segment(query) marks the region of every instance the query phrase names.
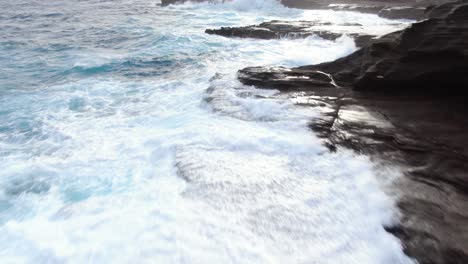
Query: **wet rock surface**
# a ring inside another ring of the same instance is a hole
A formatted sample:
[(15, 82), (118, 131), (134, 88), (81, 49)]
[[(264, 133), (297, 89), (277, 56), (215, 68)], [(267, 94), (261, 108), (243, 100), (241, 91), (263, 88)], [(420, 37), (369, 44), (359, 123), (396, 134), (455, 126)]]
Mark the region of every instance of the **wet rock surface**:
[[(406, 253), (421, 263), (468, 263), (468, 132), (468, 120), (464, 117), (468, 110), (463, 102), (447, 101), (424, 97), (409, 97), (372, 95), (355, 92), (342, 88), (334, 88), (294, 95), (293, 97), (300, 105), (314, 108), (321, 112), (320, 117), (311, 121), (310, 127), (322, 138), (331, 151), (335, 151), (341, 148), (348, 148), (370, 156), (378, 165), (396, 167), (404, 176), (395, 182), (391, 192), (397, 197), (399, 210), (402, 215), (400, 224), (386, 229), (402, 240)], [(381, 172), (378, 177), (386, 177)]]
[[(332, 26), (331, 23), (323, 23), (316, 21), (286, 21), (272, 20), (274, 21), (265, 22), (258, 25), (254, 25), (242, 27), (223, 27), (219, 29), (208, 29), (204, 32), (208, 34), (213, 34), (228, 37), (250, 38), (265, 39), (298, 38), (304, 38), (312, 36), (316, 36), (328, 40), (335, 40), (344, 35), (344, 33), (334, 32), (331, 30), (324, 30), (322, 26)], [(354, 38), (357, 46), (361, 47), (368, 43), (374, 36), (358, 33), (349, 33), (348, 35)], [(340, 25), (333, 25), (336, 27), (360, 28), (362, 25), (354, 23), (348, 23)], [(322, 29), (315, 28), (320, 26)]]
[(266, 88), (277, 89), (283, 91), (293, 90), (295, 91), (304, 89), (308, 89), (308, 87), (321, 88), (336, 87), (331, 76), (323, 72), (317, 71), (305, 71), (293, 69), (289, 69), (282, 67), (251, 67), (239, 71), (238, 76), (239, 79), (243, 84), (261, 86)]
[[(239, 71), (239, 79), (242, 83), (263, 88), (274, 88), (284, 92), (300, 106), (313, 108), (322, 113), (311, 122), (310, 127), (320, 136), (331, 151), (347, 148), (370, 156), (377, 164), (397, 168), (403, 176), (396, 181), (390, 191), (397, 199), (401, 215), (401, 222), (395, 226), (390, 226), (386, 229), (402, 240), (406, 253), (421, 263), (468, 263), (468, 123), (465, 90), (468, 85), (468, 0), (462, 0), (450, 4), (429, 8), (427, 14), (431, 19), (417, 23), (405, 30), (389, 34), (376, 40), (349, 56), (333, 62), (289, 69), (285, 68), (250, 67)], [(319, 79), (332, 85), (304, 81), (304, 76), (314, 76), (320, 72), (332, 79)], [(385, 173), (381, 171), (380, 176), (385, 177)]]
[[(309, 72), (320, 71), (330, 74), (339, 86), (352, 86), (357, 90), (392, 93), (397, 94), (434, 94), (446, 96), (463, 95), (468, 84), (468, 1), (464, 0), (452, 5), (445, 14), (436, 7), (433, 12), (440, 15), (422, 22), (416, 23), (404, 30), (386, 35), (378, 39), (371, 40), (369, 45), (348, 56), (335, 61), (317, 65), (298, 67), (291, 71)], [(268, 82), (264, 84), (258, 83), (257, 86), (268, 86)]]

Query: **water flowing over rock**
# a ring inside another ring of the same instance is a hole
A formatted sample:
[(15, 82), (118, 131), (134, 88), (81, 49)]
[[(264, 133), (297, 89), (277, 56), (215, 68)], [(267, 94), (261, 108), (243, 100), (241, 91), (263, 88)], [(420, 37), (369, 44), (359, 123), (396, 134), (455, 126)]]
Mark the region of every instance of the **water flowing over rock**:
[(288, 69), (283, 67), (272, 68), (270, 67), (266, 68), (262, 67), (252, 67), (239, 71), (238, 77), (241, 82), (247, 85), (263, 85), (268, 82), (268, 87), (285, 91), (286, 90), (299, 90), (303, 88), (312, 86), (317, 88), (321, 87), (325, 88), (330, 87), (336, 87), (333, 80), (330, 75), (319, 71), (304, 71), (292, 69)]
[[(468, 123), (465, 117), (467, 109), (463, 102), (444, 102), (421, 96), (388, 96), (364, 93), (342, 88), (329, 88), (327, 89), (315, 89), (294, 99), (302, 105), (307, 105), (321, 112), (321, 116), (311, 121), (310, 127), (321, 137), (332, 151), (343, 148), (348, 148), (371, 156), (376, 163), (398, 168), (405, 177), (396, 182), (393, 191), (398, 198), (398, 206), (402, 214), (401, 222), (395, 226), (388, 226), (387, 230), (402, 240), (407, 254), (423, 264), (436, 263), (468, 263), (468, 251), (466, 246), (468, 239), (468, 231), (466, 227), (468, 222), (468, 139), (467, 135)], [(388, 177), (388, 172), (384, 172), (383, 178)]]
[[(355, 23), (348, 23), (333, 25), (332, 23), (315, 21), (286, 21), (272, 20), (274, 21), (264, 22), (258, 25), (254, 25), (242, 27), (223, 27), (219, 29), (208, 29), (204, 32), (208, 34), (213, 34), (228, 37), (250, 38), (263, 39), (274, 39), (289, 38), (293, 39), (300, 38), (304, 38), (312, 36), (317, 36), (324, 39), (334, 41), (343, 36), (345, 33), (334, 32), (332, 27), (328, 30), (324, 30), (323, 28), (313, 28), (315, 27), (332, 26), (345, 27), (352, 29), (352, 27), (362, 27), (362, 25)], [(361, 47), (369, 42), (368, 41), (374, 37), (368, 34), (356, 33), (347, 34), (354, 38), (357, 46)]]
[[(353, 11), (376, 14), (382, 17), (392, 19), (409, 19), (420, 20), (428, 17), (425, 11), (426, 8), (446, 2), (450, 2), (450, 0), (415, 0), (403, 1), (399, 0), (395, 1), (377, 0), (378, 1), (366, 0), (354, 0), (350, 1), (344, 0), (335, 0), (331, 1), (327, 0), (281, 0), (280, 3), (287, 7), (305, 9), (326, 9), (346, 11)], [(164, 6), (181, 3), (188, 2), (188, 0), (162, 0), (162, 5)], [(198, 0), (192, 0), (189, 2), (221, 2), (222, 1)]]
[[(454, 95), (463, 93), (468, 84), (468, 6), (467, 1), (460, 1), (453, 4), (445, 16), (439, 16), (441, 8), (434, 8), (431, 12), (434, 17), (425, 21), (413, 24), (410, 28), (386, 35), (376, 40), (372, 40), (370, 44), (350, 55), (336, 61), (315, 65), (296, 68), (292, 71), (321, 71), (331, 74), (339, 86), (352, 86), (357, 90), (380, 91), (399, 93), (413, 93), (421, 91), (435, 93), (443, 95)], [(244, 80), (249, 69), (242, 70)], [(262, 86), (261, 82), (256, 84)]]
[(450, 2), (450, 0), (397, 0), (393, 1), (379, 0), (336, 0), (332, 1), (324, 0), (281, 0), (282, 4), (288, 7), (294, 8), (313, 9), (328, 9), (350, 11), (354, 11), (366, 13), (373, 13), (385, 18), (396, 19), (409, 19), (420, 20), (428, 17), (427, 16), (425, 9), (430, 6), (438, 5), (443, 3)]
[[(385, 230), (383, 225), (394, 220), (394, 202), (379, 186), (370, 161), (349, 151), (331, 154), (309, 130), (308, 121), (316, 112), (310, 107), (299, 109), (286, 98), (277, 98), (278, 91), (256, 89), (238, 83), (236, 75), (237, 69), (254, 64), (295, 66), (336, 59), (356, 48), (349, 37), (330, 42), (322, 39), (255, 41), (232, 40), (204, 34), (204, 29), (210, 25), (251, 24), (253, 15), (266, 19), (301, 20), (314, 16), (325, 21), (345, 20), (340, 14), (329, 10), (311, 11), (288, 10), (274, 0), (236, 0), (228, 4), (185, 4), (162, 8), (159, 1), (138, 0), (62, 2), (58, 8), (56, 1), (0, 0), (1, 15), (0, 70), (0, 222), (0, 263), (124, 263), (141, 262), (164, 263), (296, 263), (317, 262), (358, 264), (365, 263), (412, 263), (404, 253), (400, 241)], [(404, 25), (371, 15), (348, 12), (349, 20), (381, 28), (387, 33)], [(332, 90), (329, 76), (316, 72), (305, 76)]]
[(369, 90), (373, 91), (384, 90), (407, 93), (419, 90), (433, 92), (445, 95), (462, 94), (468, 85), (468, 4), (455, 6), (447, 16), (440, 18), (434, 18), (415, 24), (406, 30), (388, 35), (356, 53), (332, 63), (327, 63), (310, 68), (318, 68), (330, 73), (339, 81), (346, 83), (353, 82), (354, 87), (359, 90)]
[[(407, 29), (389, 34), (374, 40), (363, 48), (344, 58), (322, 64), (292, 68), (250, 67), (240, 70), (238, 74), (240, 82), (263, 88), (274, 88), (283, 91), (291, 91), (290, 87), (295, 87), (298, 92), (290, 94), (297, 103), (318, 109), (323, 114), (311, 121), (310, 127), (324, 139), (327, 146), (333, 151), (343, 147), (371, 155), (376, 161), (398, 167), (405, 176), (395, 188), (399, 200), (398, 205), (402, 214), (401, 223), (386, 229), (404, 241), (406, 253), (421, 263), (468, 263), (468, 180), (468, 148), (465, 89), (468, 85), (468, 0), (463, 0), (428, 8), (426, 14), (430, 19), (414, 24)], [(327, 87), (295, 78), (321, 72), (328, 73), (336, 87)]]

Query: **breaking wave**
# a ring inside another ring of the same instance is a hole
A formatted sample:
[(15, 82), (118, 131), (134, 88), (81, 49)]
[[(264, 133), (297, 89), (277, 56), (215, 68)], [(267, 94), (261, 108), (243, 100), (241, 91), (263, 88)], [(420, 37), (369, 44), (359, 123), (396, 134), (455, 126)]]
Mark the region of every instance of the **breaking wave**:
[[(236, 70), (250, 65), (274, 65), (295, 66), (332, 60), (356, 50), (353, 40), (346, 36), (334, 42), (314, 37), (301, 40), (241, 40), (203, 34), (205, 28), (252, 23), (270, 19), (301, 19), (308, 12), (283, 8), (276, 1), (237, 1), (221, 4), (188, 4), (162, 8), (152, 1), (140, 0), (101, 1), (97, 0), (58, 4), (53, 1), (6, 0), (0, 2), (2, 11), (0, 27), (3, 36), (0, 40), (0, 152), (0, 263), (214, 263), (410, 263), (397, 239), (386, 232), (383, 227), (396, 221), (393, 202), (379, 187), (372, 164), (367, 158), (349, 152), (329, 153), (308, 128), (309, 120), (319, 114), (312, 109), (298, 106), (275, 90), (260, 90), (240, 84), (236, 78)], [(387, 30), (405, 26), (355, 13), (355, 18)], [(342, 14), (328, 11), (315, 11), (320, 19), (339, 20)], [(248, 10), (264, 9), (257, 18)]]

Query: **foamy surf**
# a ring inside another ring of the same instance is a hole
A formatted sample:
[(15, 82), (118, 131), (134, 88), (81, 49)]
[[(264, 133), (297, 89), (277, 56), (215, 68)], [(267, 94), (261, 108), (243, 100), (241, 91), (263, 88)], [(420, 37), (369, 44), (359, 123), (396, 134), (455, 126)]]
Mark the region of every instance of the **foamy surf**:
[[(16, 80), (0, 71), (0, 159), (2, 166), (0, 173), (0, 263), (270, 263), (410, 263), (397, 240), (382, 228), (395, 220), (393, 202), (380, 189), (369, 160), (348, 152), (330, 154), (307, 127), (309, 120), (319, 113), (299, 107), (273, 90), (261, 90), (241, 85), (236, 79), (236, 70), (249, 65), (277, 65), (294, 66), (331, 60), (352, 52), (356, 48), (349, 36), (332, 42), (313, 37), (302, 40), (274, 40), (266, 41), (230, 39), (203, 34), (205, 27), (252, 23), (252, 13), (226, 4), (187, 4), (164, 9), (147, 1), (110, 2), (92, 1), (67, 7), (55, 16), (54, 30), (44, 30), (42, 18), (58, 8), (52, 3), (20, 2), (24, 9), (11, 9), (9, 1), (5, 17), (17, 24), (18, 12), (29, 13), (34, 19), (24, 18), (32, 32), (23, 36), (13, 27), (2, 28), (11, 41), (0, 46), (0, 60), (7, 69), (15, 72)], [(302, 19), (305, 11), (272, 14), (267, 6), (256, 19)], [(361, 14), (367, 25), (381, 24), (390, 29), (401, 27)], [(340, 14), (314, 11), (326, 18)], [(241, 0), (230, 4), (246, 5)]]
[(183, 5), (194, 5), (204, 7), (212, 8), (220, 10), (222, 9), (227, 10), (234, 10), (243, 12), (248, 11), (258, 12), (259, 11), (268, 12), (277, 11), (284, 12), (288, 10), (291, 12), (299, 13), (299, 10), (293, 11), (293, 9), (290, 9), (283, 6), (280, 1), (276, 0), (230, 0), (226, 1), (220, 0), (214, 0), (198, 3), (195, 1), (188, 1), (183, 3)]

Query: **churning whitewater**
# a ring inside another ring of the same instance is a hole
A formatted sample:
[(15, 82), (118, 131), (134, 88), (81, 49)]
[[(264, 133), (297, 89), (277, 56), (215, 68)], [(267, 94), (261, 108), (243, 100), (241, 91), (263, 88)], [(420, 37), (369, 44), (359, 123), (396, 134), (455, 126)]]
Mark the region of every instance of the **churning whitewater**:
[(156, 1), (142, 0), (33, 1), (27, 0), (5, 0), (0, 3), (0, 183), (0, 263), (360, 263), (409, 263), (398, 240), (386, 232), (383, 227), (396, 220), (392, 202), (380, 188), (369, 160), (348, 152), (330, 153), (306, 126), (317, 113), (308, 108), (302, 108), (273, 90), (261, 90), (241, 85), (236, 79), (236, 70), (253, 65), (274, 65), (295, 66), (332, 60), (356, 50), (353, 39), (346, 36), (331, 42), (319, 38), (268, 40), (231, 39), (204, 34), (206, 28), (253, 24), (274, 19), (315, 20), (335, 24), (350, 21), (361, 24), (361, 30), (382, 34), (406, 27), (408, 21), (392, 21), (366, 14), (326, 11), (304, 11), (284, 8), (274, 0), (236, 0), (229, 3), (186, 4), (161, 8)]

